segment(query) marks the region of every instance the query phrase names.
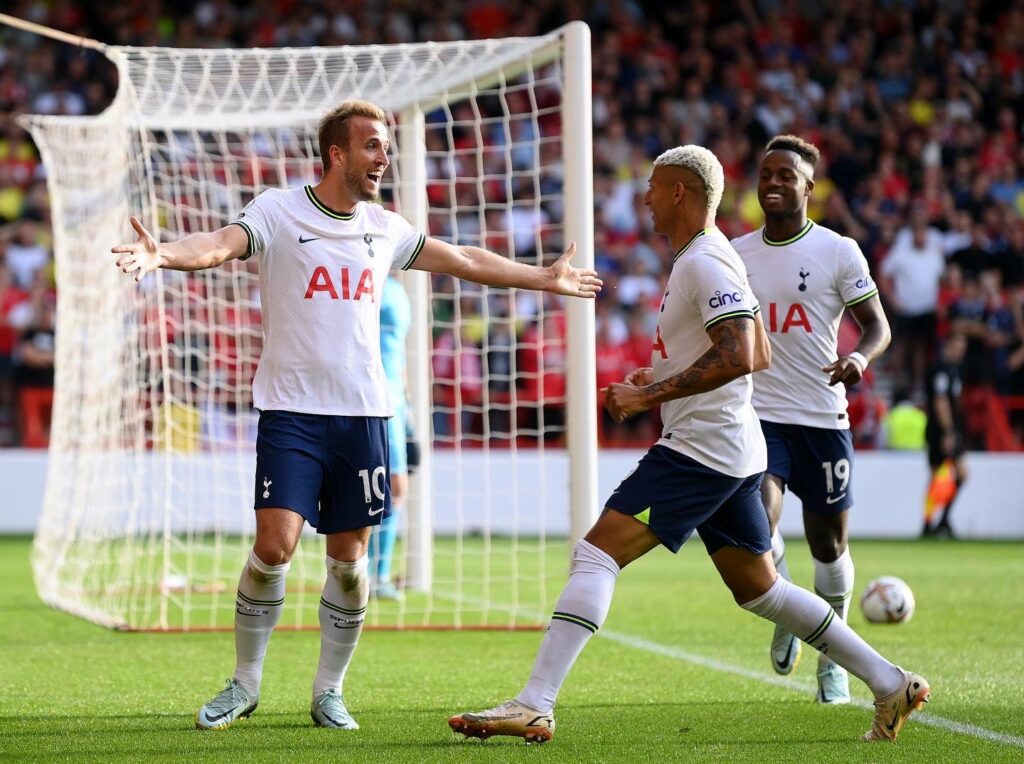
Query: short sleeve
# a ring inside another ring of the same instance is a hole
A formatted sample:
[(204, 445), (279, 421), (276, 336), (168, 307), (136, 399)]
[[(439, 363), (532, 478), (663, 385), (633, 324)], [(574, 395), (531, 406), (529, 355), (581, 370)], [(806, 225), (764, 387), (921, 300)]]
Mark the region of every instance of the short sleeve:
[(386, 211), (390, 234), (395, 244), (392, 264), (397, 266), (402, 270), (408, 270), (413, 264), (425, 245), (426, 236), (417, 230), (400, 215), (390, 211)]
[(949, 375), (944, 370), (939, 370), (934, 375), (932, 379), (932, 390), (935, 395), (942, 396), (949, 393), (951, 386), (951, 381)]
[(267, 244), (272, 238), (275, 215), (271, 213), (274, 205), (273, 197), (274, 191), (268, 190), (262, 193), (251, 201), (242, 209), (230, 224), (240, 226), (246, 234), (248, 239), (248, 246), (246, 254), (242, 259), (247, 259), (252, 256), (265, 253)]
[(759, 309), (756, 300), (743, 273), (734, 265), (723, 258), (699, 252), (692, 254), (681, 274), (684, 283), (680, 286), (692, 305), (700, 312), (706, 330), (723, 320), (739, 317), (753, 318)]
[(837, 286), (841, 297), (847, 308), (865, 301), (878, 294), (878, 289), (870, 274), (867, 261), (856, 242), (844, 236), (840, 241), (837, 251), (838, 271)]

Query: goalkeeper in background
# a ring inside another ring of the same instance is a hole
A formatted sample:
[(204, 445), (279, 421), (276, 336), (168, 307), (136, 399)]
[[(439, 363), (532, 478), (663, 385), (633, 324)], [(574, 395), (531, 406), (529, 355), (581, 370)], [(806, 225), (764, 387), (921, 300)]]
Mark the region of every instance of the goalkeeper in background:
[(379, 315), (385, 281), (392, 267), (439, 272), (486, 285), (539, 290), (593, 299), (602, 286), (594, 271), (572, 268), (573, 243), (550, 267), (529, 266), (476, 247), (456, 246), (420, 233), (398, 215), (374, 203), (390, 161), (386, 112), (370, 102), (349, 100), (327, 113), (319, 123), (318, 138), (324, 177), (316, 184), (287, 190), (267, 189), (240, 212), (232, 223), (213, 232), (197, 232), (173, 243), (159, 243), (136, 218), (130, 220), (139, 240), (114, 247), (118, 267), (138, 281), (157, 268), (192, 271), (215, 267), (235, 258), (258, 258), (264, 345), (253, 383), (254, 405), (260, 411), (255, 480), (256, 537), (238, 585), (235, 624), (236, 668), (226, 687), (198, 710), (195, 722), (200, 729), (223, 729), (257, 710), (265, 652), (285, 601), (285, 578), (305, 521), (326, 537), (326, 579), (319, 607), (321, 650), (312, 690), (311, 716), (316, 725), (336, 729), (358, 729), (342, 698), (343, 680), (362, 629), (369, 592), (367, 550), (371, 529), (391, 513), (387, 428), (392, 409), (381, 358)]
[(412, 312), (409, 299), (400, 281), (392, 273), (384, 284), (380, 316), (381, 333), (380, 340), (382, 360), (394, 414), (388, 421), (389, 464), (392, 508), (390, 514), (371, 532), (369, 552), (370, 597), (399, 601), (403, 596), (392, 580), (391, 567), (399, 526), (399, 510), (408, 493), (410, 468), (417, 466), (409, 461), (409, 450), (418, 451), (411, 437), (406, 384), (406, 339), (412, 320)]

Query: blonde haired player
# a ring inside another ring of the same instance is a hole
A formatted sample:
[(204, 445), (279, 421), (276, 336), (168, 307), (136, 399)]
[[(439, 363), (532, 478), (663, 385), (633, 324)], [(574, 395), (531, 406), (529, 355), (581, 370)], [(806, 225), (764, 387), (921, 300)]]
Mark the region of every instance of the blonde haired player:
[(554, 704), (565, 677), (590, 638), (602, 626), (610, 606), (619, 570), (661, 544), (676, 552), (695, 529), (737, 604), (799, 636), (866, 681), (876, 697), (876, 715), (863, 740), (894, 740), (909, 714), (929, 698), (928, 682), (886, 661), (836, 616), (827, 602), (778, 576), (772, 561), (767, 517), (758, 491), (766, 461), (765, 443), (751, 402), (752, 372), (768, 367), (770, 352), (761, 319), (739, 256), (714, 224), (725, 178), (717, 157), (701, 146), (680, 146), (657, 157), (645, 199), (656, 232), (666, 236), (677, 253), (666, 287), (652, 349), (652, 367), (638, 369), (606, 391), (606, 407), (617, 422), (660, 404), (665, 433), (612, 494), (596, 524), (574, 548), (569, 580), (559, 599), (527, 683), (517, 697), (493, 708), (450, 717), (449, 727), (468, 736), (510, 735), (537, 742), (551, 740), (555, 727)]
[[(855, 242), (807, 219), (807, 209), (819, 156), (818, 148), (796, 136), (784, 135), (771, 139), (760, 161), (758, 197), (765, 216), (765, 226), (732, 242), (743, 261), (751, 286), (765, 311), (773, 358), (772, 368), (755, 375), (753, 400), (768, 446), (768, 466), (761, 490), (772, 534), (772, 556), (781, 576), (790, 581), (783, 540), (778, 530), (784, 492), (788, 486), (802, 501), (805, 533), (814, 562), (814, 590), (830, 603), (840, 618), (847, 619), (854, 582), (854, 568), (847, 541), (848, 514), (853, 505), (854, 454), (844, 386), (858, 383), (866, 368), (890, 343), (890, 330), (865, 258)], [(822, 653), (817, 667), (817, 701), (827, 704), (850, 703), (847, 672)], [(780, 674), (791, 674), (800, 657), (800, 642), (791, 632), (776, 626), (770, 651), (773, 669)], [(840, 320), (848, 309), (862, 329), (856, 351), (839, 357), (837, 343)]]
[(118, 267), (138, 280), (155, 269), (200, 270), (237, 258), (258, 257), (265, 343), (253, 383), (254, 403), (260, 411), (255, 482), (256, 538), (239, 581), (235, 622), (236, 668), (226, 687), (198, 711), (195, 724), (202, 729), (224, 729), (257, 708), (265, 652), (285, 599), (285, 577), (305, 521), (327, 536), (326, 581), (320, 603), (321, 651), (312, 691), (311, 715), (315, 725), (337, 729), (358, 729), (342, 698), (343, 680), (362, 628), (368, 598), (367, 547), (371, 529), (391, 512), (386, 422), (392, 411), (381, 358), (379, 316), (383, 287), (391, 266), (438, 272), (489, 285), (541, 290), (592, 299), (602, 286), (595, 272), (571, 267), (574, 244), (550, 267), (528, 266), (479, 248), (454, 246), (413, 229), (402, 217), (373, 203), (388, 165), (389, 138), (384, 111), (370, 102), (350, 100), (324, 115), (319, 125), (319, 144), (324, 173), (319, 183), (289, 190), (268, 189), (252, 201), (230, 225), (210, 233), (195, 233), (173, 243), (160, 243), (133, 217), (138, 242), (114, 247)]

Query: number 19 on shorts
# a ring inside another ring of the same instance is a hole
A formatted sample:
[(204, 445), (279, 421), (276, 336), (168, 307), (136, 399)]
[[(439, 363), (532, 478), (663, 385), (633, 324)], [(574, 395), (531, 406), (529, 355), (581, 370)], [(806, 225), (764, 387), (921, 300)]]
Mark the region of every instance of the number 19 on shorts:
[(850, 472), (850, 461), (844, 458), (834, 462), (826, 461), (821, 464), (825, 474), (826, 487), (826, 491), (829, 495), (835, 493), (835, 483), (838, 479), (841, 483), (838, 489), (841, 492), (845, 491), (849, 482)]

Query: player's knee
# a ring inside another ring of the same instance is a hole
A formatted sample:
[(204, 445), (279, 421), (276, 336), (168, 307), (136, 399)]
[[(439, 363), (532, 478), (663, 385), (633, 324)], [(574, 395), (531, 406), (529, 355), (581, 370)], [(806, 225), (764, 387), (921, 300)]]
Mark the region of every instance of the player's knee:
[(615, 576), (619, 573), (620, 567), (614, 558), (593, 544), (584, 539), (580, 539), (574, 547), (571, 559), (571, 572), (608, 572)]
[(742, 607), (749, 603), (758, 599), (768, 592), (774, 584), (777, 577), (774, 573), (765, 572), (760, 575), (756, 575), (739, 580), (734, 580), (726, 582), (736, 604)]
[(327, 573), (336, 580), (342, 591), (347, 592), (352, 592), (364, 585), (368, 585), (368, 558), (365, 554), (356, 561), (340, 561), (328, 556), (326, 560)]
[(290, 560), (290, 555), (285, 556), (275, 555), (266, 550), (254, 547), (249, 556), (245, 569), (246, 574), (255, 582), (263, 584), (272, 582), (284, 576), (287, 571)]
[[(253, 546), (253, 551), (258, 560), (268, 567), (276, 567), (290, 563), (291, 557), (291, 551), (278, 544), (268, 543), (259, 543)], [(250, 565), (254, 573), (255, 580), (264, 580), (258, 577), (268, 575), (257, 566)]]

